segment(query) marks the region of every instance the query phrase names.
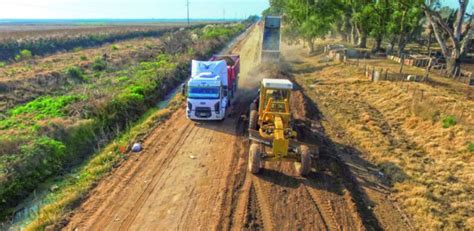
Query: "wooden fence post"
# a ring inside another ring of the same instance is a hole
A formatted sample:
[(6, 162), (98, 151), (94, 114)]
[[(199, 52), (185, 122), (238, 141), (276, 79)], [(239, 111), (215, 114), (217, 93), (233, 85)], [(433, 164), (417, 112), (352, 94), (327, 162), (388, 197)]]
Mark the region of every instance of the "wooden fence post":
[[(457, 74), (459, 67), (456, 67), (454, 71), (454, 73), (452, 73), (452, 78), (455, 79), (456, 79)], [(451, 73), (450, 74), (451, 76)]]
[(405, 56), (403, 55), (401, 55), (401, 62), (400, 69), (399, 73), (402, 73), (405, 61)]
[(431, 67), (432, 63), (432, 59), (430, 57), (430, 59), (427, 66), (426, 67), (426, 71), (425, 76), (423, 80), (423, 81), (427, 81), (428, 80)]

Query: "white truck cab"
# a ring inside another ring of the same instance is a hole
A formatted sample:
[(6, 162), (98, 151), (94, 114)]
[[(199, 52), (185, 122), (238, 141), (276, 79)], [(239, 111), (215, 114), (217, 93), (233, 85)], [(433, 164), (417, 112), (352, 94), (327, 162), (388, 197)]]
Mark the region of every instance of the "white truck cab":
[(187, 82), (187, 108), (186, 115), (188, 119), (197, 120), (225, 120), (228, 103), (227, 88), (225, 85), (227, 78), (227, 66), (224, 61), (214, 62), (193, 62), (193, 71), (191, 79)]

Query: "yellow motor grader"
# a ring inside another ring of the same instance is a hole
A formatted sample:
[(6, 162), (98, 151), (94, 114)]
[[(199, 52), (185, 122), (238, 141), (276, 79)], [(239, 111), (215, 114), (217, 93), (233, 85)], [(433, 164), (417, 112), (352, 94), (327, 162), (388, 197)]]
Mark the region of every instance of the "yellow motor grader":
[(251, 141), (249, 152), (249, 158), (248, 169), (251, 173), (255, 174), (259, 173), (263, 165), (264, 161), (289, 161), (302, 163), (297, 168), (300, 175), (305, 176), (311, 171), (311, 163), (312, 151), (318, 150), (313, 146), (310, 150), (310, 145), (296, 141), (297, 133), (292, 127), (292, 118), (290, 108), (290, 97), (293, 87), (293, 83), (286, 79), (263, 79), (261, 82), (259, 97), (251, 104), (249, 120), (249, 137)]

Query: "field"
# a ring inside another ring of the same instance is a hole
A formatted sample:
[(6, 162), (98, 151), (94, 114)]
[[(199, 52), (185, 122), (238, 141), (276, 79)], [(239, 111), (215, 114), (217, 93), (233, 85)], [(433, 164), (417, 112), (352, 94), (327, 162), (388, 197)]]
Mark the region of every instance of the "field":
[[(435, 71), (431, 75), (430, 84), (411, 82), (396, 82), (384, 81), (373, 83), (365, 74), (365, 65), (387, 68), (393, 71), (400, 69), (398, 63), (384, 59), (360, 60), (359, 66), (339, 64), (327, 61), (324, 55), (309, 57), (296, 48), (291, 47), (295, 54), (290, 59), (298, 73), (296, 79), (304, 87), (306, 93), (324, 115), (323, 124), (327, 129), (330, 138), (355, 149), (346, 160), (363, 169), (371, 169), (370, 165), (352, 159), (362, 158), (372, 164), (383, 176), (381, 181), (388, 185), (392, 193), (391, 199), (397, 202), (412, 220), (415, 228), (422, 230), (453, 230), (473, 228), (472, 193), (473, 148), (474, 130), (474, 104), (472, 100), (472, 89), (462, 84), (437, 76)], [(406, 67), (408, 73), (425, 74), (423, 69)], [(366, 190), (369, 196), (373, 192)]]
[(153, 107), (188, 76), (190, 59), (194, 58), (203, 59), (222, 47), (232, 38), (246, 27), (242, 24), (217, 25), (195, 26), (178, 31), (176, 27), (170, 27), (170, 33), (162, 33), (156, 38), (137, 38), (88, 49), (77, 49), (73, 52), (61, 53), (45, 57), (33, 57), (0, 67), (1, 103), (0, 138), (2, 145), (0, 149), (0, 206), (3, 216), (11, 213), (13, 207), (39, 184), (49, 177), (64, 173), (70, 168), (79, 164), (110, 141), (139, 118), (149, 109)]
[(5, 28), (2, 29), (6, 31), (0, 35), (0, 49), (2, 49), (0, 56), (0, 61), (9, 62), (29, 59), (33, 56), (40, 56), (54, 53), (60, 51), (66, 51), (79, 50), (83, 48), (92, 47), (115, 42), (134, 38), (158, 36), (170, 31), (176, 30), (185, 26), (181, 24), (171, 25), (137, 25), (95, 26), (79, 26), (73, 27), (67, 26), (61, 27), (45, 28), (41, 29), (41, 26), (10, 32)]

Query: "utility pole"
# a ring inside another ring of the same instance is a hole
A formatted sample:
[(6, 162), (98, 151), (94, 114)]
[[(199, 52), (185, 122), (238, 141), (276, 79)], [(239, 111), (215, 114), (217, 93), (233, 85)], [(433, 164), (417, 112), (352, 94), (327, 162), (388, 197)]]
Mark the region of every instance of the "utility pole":
[(190, 6), (189, 0), (186, 0), (187, 12), (187, 21), (188, 27), (190, 24), (190, 15), (189, 4)]

